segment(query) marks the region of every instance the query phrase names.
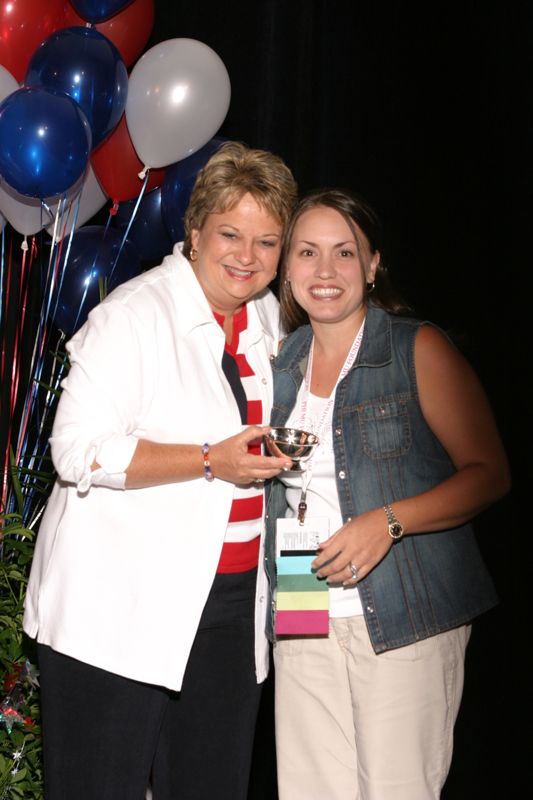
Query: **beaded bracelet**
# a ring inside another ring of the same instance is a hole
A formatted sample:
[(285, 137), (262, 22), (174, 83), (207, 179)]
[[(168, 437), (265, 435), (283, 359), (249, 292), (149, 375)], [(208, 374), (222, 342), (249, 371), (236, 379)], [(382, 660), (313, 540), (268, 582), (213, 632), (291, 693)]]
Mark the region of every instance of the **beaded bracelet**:
[(201, 449), (202, 450), (204, 466), (204, 476), (206, 480), (210, 482), (214, 480), (214, 476), (211, 470), (209, 458), (209, 453), (210, 447), (208, 443), (204, 443)]

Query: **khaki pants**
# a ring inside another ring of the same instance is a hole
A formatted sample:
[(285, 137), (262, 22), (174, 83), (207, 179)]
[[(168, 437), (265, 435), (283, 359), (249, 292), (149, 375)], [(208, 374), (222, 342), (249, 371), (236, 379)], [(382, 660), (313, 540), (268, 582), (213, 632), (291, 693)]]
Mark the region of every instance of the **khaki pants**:
[(414, 644), (376, 655), (371, 646), (363, 616), (330, 620), (330, 638), (293, 638), (275, 643), (274, 651), (276, 678), (276, 741), (280, 800), (432, 800), (439, 797), (450, 766), (453, 742), (453, 729), (462, 696), (465, 652), (471, 627), (463, 626)]

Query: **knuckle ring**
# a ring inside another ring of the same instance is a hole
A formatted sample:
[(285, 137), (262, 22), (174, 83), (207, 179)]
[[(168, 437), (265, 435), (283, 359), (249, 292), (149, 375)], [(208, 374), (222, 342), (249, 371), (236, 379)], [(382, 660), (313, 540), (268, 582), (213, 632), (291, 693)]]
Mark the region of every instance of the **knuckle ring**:
[(351, 562), (348, 565), (351, 572), (351, 576), (353, 580), (357, 580), (358, 574), (358, 570), (356, 566)]

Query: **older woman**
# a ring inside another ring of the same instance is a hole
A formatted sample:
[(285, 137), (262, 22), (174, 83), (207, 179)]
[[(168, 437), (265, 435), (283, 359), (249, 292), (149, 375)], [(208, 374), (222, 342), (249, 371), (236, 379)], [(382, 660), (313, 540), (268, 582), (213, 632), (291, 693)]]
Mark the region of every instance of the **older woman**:
[[(453, 726), (461, 698), (465, 650), (472, 619), (496, 603), (494, 588), (476, 546), (469, 520), (508, 490), (508, 466), (487, 400), (470, 366), (437, 328), (398, 313), (405, 311), (391, 293), (381, 262), (378, 219), (365, 201), (344, 191), (316, 191), (300, 202), (290, 225), (283, 267), (281, 307), (291, 331), (274, 362), (274, 399), (272, 423), (313, 431), (320, 441), (305, 474), (282, 473), (271, 489), (267, 515), (270, 523), (282, 517), (277, 533), (298, 532), (297, 542), (318, 535), (318, 553), (307, 557), (307, 571), (290, 553), (280, 554), (277, 631), (292, 635), (279, 637), (274, 649), (276, 672), (276, 728), (280, 800), (437, 800), (447, 774), (452, 754)], [(325, 580), (330, 589), (314, 606), (309, 600)]]
[(25, 631), (39, 642), (47, 799), (133, 800), (142, 797), (150, 778), (155, 800), (210, 797), (245, 798), (260, 686), (267, 673), (267, 643), (263, 632), (267, 597), (262, 570), (256, 569), (262, 548), (263, 481), (277, 474), (287, 461), (262, 456), (259, 443), (271, 410), (271, 357), (279, 338), (278, 303), (266, 287), (276, 274), (283, 230), (295, 198), (295, 184), (289, 169), (274, 155), (226, 142), (198, 175), (185, 220), (185, 241), (162, 264), (120, 287), (97, 308), (67, 346), (72, 367), (65, 381), (50, 444), (58, 478), (40, 528), (26, 602)]

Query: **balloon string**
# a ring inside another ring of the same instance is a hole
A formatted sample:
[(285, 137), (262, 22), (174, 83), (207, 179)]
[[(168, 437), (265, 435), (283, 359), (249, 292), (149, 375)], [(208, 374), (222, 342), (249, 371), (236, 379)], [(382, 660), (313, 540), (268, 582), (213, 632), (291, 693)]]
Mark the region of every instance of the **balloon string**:
[[(61, 238), (55, 254), (55, 268), (49, 297), (51, 302), (54, 286), (60, 271), (58, 287), (56, 294), (55, 304), (51, 316), (51, 321), (55, 320), (62, 288), (65, 272), (69, 257), (80, 208), (81, 198), (81, 192), (70, 202), (67, 214), (67, 220), (63, 228), (63, 235), (72, 209), (74, 206), (74, 215), (73, 222), (68, 241), (67, 250), (63, 262), (61, 257), (64, 244), (64, 234)], [(47, 309), (47, 314), (50, 313), (50, 302)], [(64, 214), (64, 205), (67, 201), (65, 196), (63, 207)]]
[[(21, 456), (20, 442), (24, 437), (27, 427), (29, 419), (27, 412), (28, 402), (28, 395), (31, 396), (33, 389), (33, 364), (30, 367), (30, 382), (23, 409), (21, 424), (15, 453), (15, 463), (18, 464)], [(36, 248), (34, 248), (32, 242), (32, 247), (30, 253), (30, 257), (28, 267), (28, 275), (33, 261), (33, 254), (36, 253)], [(22, 332), (25, 315), (25, 306), (26, 300), (24, 300), (24, 304), (22, 318), (22, 323), (19, 330), (20, 341), (22, 337)], [(26, 286), (25, 297), (27, 297), (27, 291), (29, 283), (29, 279)], [(16, 394), (18, 394), (18, 387), (19, 373), (17, 376), (17, 387)], [(13, 412), (15, 408), (16, 396), (13, 403)], [(31, 362), (33, 362), (33, 353)], [(36, 342), (38, 341), (38, 336)]]
[(2, 227), (1, 235), (0, 258), (0, 329), (1, 331), (2, 322), (3, 314), (2, 316), (3, 300), (4, 268), (5, 237), (5, 227)]
[(52, 246), (62, 239), (64, 237), (58, 235), (58, 228), (64, 232), (66, 229), (67, 220), (65, 220), (65, 224), (63, 227), (63, 220), (65, 216), (66, 195), (63, 195), (59, 200), (55, 216), (47, 206), (47, 209), (51, 215), (54, 222), (52, 237)]
[[(4, 503), (7, 501), (7, 483), (9, 456), (16, 407), (18, 399), (20, 378), (20, 357), (24, 326), (26, 314), (29, 285), (29, 275), (32, 263), (37, 252), (36, 244), (33, 239), (28, 258), (28, 250), (23, 251), (18, 291), (17, 324), (14, 338), (11, 371), (11, 383), (9, 409), (9, 417), (7, 427), (7, 438), (6, 443), (7, 449), (5, 465), (5, 470), (2, 490)], [(7, 293), (11, 295), (11, 279), (8, 283)], [(12, 262), (9, 269), (11, 273)]]
[[(28, 427), (34, 411), (38, 411), (36, 407), (37, 393), (42, 371), (44, 350), (48, 331), (46, 323), (49, 312), (51, 297), (51, 293), (54, 283), (54, 273), (56, 250), (53, 239), (46, 277), (44, 282), (45, 286), (39, 319), (37, 333), (30, 363), (30, 373), (31, 378), (25, 400), (23, 414), (16, 450), (16, 464), (25, 456), (28, 442)], [(36, 447), (40, 444), (36, 442)]]
[(18, 323), (15, 338), (12, 367), (11, 404), (11, 411), (14, 413), (18, 391), (20, 372), (18, 363), (21, 346), (22, 337), (26, 308), (27, 286), (24, 292), (25, 285), (28, 250), (27, 247), (23, 252), (21, 265), (20, 276), (18, 304)]
[[(55, 219), (55, 214), (44, 200), (41, 200), (41, 223), (42, 221), (42, 211), (45, 210), (49, 217), (48, 223), (43, 223), (41, 227), (45, 227), (50, 224), (51, 221)], [(63, 197), (67, 197), (64, 194)]]
[(29, 420), (34, 409), (38, 383), (42, 369), (43, 352), (47, 335), (47, 328), (46, 321), (48, 316), (50, 301), (49, 295), (53, 280), (51, 276), (55, 254), (53, 241), (51, 249), (45, 283), (45, 287), (39, 320), (37, 333), (30, 364), (30, 374), (31, 378), (26, 397), (22, 422), (19, 432), (16, 453), (16, 462), (25, 454), (27, 442), (27, 432)]
[[(67, 359), (61, 360), (55, 354), (52, 359), (50, 376), (46, 382), (48, 387), (43, 402), (43, 411), (40, 424), (37, 430), (36, 444), (28, 461), (27, 468), (33, 472), (39, 472), (43, 470), (43, 466), (48, 456), (49, 448), (49, 441), (45, 433), (49, 428), (49, 419), (53, 419), (53, 414), (58, 401), (58, 390), (67, 366)], [(28, 472), (26, 483), (26, 500), (23, 515), (23, 523), (31, 527), (26, 518), (33, 516), (33, 521), (41, 515), (46, 502), (44, 499), (40, 507), (34, 503), (35, 495), (37, 491), (38, 479)], [(57, 347), (61, 348), (66, 336), (62, 331)]]
[[(80, 206), (81, 198), (81, 191), (78, 196), (73, 225), (70, 234), (67, 249), (64, 260), (62, 260), (61, 274), (59, 281), (59, 286), (57, 291), (55, 304), (51, 319), (54, 320), (57, 312), (64, 277), (69, 257)], [(73, 329), (75, 330), (77, 326), (86, 298), (89, 288), (93, 270), (97, 262), (99, 251), (97, 249), (93, 262), (89, 278), (86, 284), (85, 289), (80, 302), (74, 323)], [(112, 217), (108, 217), (107, 223), (104, 232), (103, 238), (104, 240)], [(57, 263), (62, 259), (59, 255)]]
[[(12, 254), (12, 240), (11, 238), (9, 253), (6, 286), (6, 316), (5, 320), (6, 324), (2, 346), (2, 363), (1, 367), (2, 385), (8, 364), (8, 359), (6, 350), (7, 346), (7, 327), (9, 320), (9, 313), (11, 305), (12, 293), (12, 273), (13, 267)], [(13, 420), (13, 384), (11, 383), (9, 394), (8, 403), (6, 433), (6, 450), (4, 466), (4, 477), (3, 496), (7, 491), (7, 481), (9, 466), (9, 457), (11, 433)]]
[(111, 222), (111, 216), (108, 216), (108, 218), (100, 244), (96, 251), (91, 267), (88, 278), (86, 280), (85, 287), (78, 309), (73, 328), (74, 332), (77, 328), (81, 313), (84, 306), (88, 291), (91, 283), (91, 279), (95, 276), (95, 267), (98, 261), (101, 246), (102, 246)]
[[(0, 333), (4, 328), (4, 321), (7, 325), (7, 291), (4, 295), (4, 280), (7, 280), (9, 271), (6, 272), (5, 265), (5, 228), (2, 228), (2, 234), (0, 260)], [(4, 511), (7, 491), (8, 461), (9, 457), (9, 439), (7, 439), (6, 445), (7, 449), (6, 453), (2, 455), (2, 482), (0, 490), (0, 512)], [(4, 333), (0, 354), (0, 386), (3, 385), (5, 358), (5, 331)], [(4, 299), (5, 298), (6, 307), (4, 311)]]
[(130, 230), (137, 213), (146, 189), (149, 177), (148, 173), (146, 173), (144, 179), (143, 185), (141, 189), (128, 224), (127, 226), (121, 243), (116, 257), (113, 264), (108, 280), (110, 282), (125, 244)]
[[(10, 308), (10, 302), (12, 270), (12, 240), (11, 238), (8, 260), (8, 266), (6, 276), (5, 305), (5, 323), (7, 328), (9, 306)], [(7, 344), (6, 339), (7, 330), (4, 334), (2, 345), (1, 362), (0, 374), (3, 383), (7, 360), (6, 349)]]
[[(2, 331), (4, 320), (6, 319), (7, 311), (7, 293), (6, 296), (6, 310), (3, 309), (4, 299), (4, 280), (7, 279), (8, 275), (5, 270), (5, 227), (2, 231), (0, 262), (0, 331)], [(0, 385), (3, 385), (5, 349), (4, 339), (3, 338), (0, 356)]]
[[(39, 391), (43, 385), (44, 360), (45, 347), (49, 337), (47, 321), (58, 272), (63, 241), (55, 247), (53, 239), (45, 282), (46, 289), (44, 293), (37, 335), (31, 362), (31, 380), (26, 397), (16, 450), (16, 463), (21, 464), (26, 461), (25, 468), (21, 478), (24, 499), (23, 520), (25, 525), (28, 517), (35, 514), (35, 496), (39, 492), (38, 479), (32, 472), (40, 469), (48, 453), (49, 445), (45, 433), (48, 429), (48, 423), (58, 396), (48, 388), (42, 406), (42, 413), (39, 404)], [(65, 365), (61, 363), (57, 375), (55, 375), (57, 365), (55, 357), (52, 362), (51, 377), (47, 386), (59, 385)], [(32, 420), (31, 429), (35, 435), (31, 453), (28, 456), (30, 424)], [(57, 215), (64, 213), (64, 209), (58, 207)], [(60, 339), (64, 339), (63, 332)]]

